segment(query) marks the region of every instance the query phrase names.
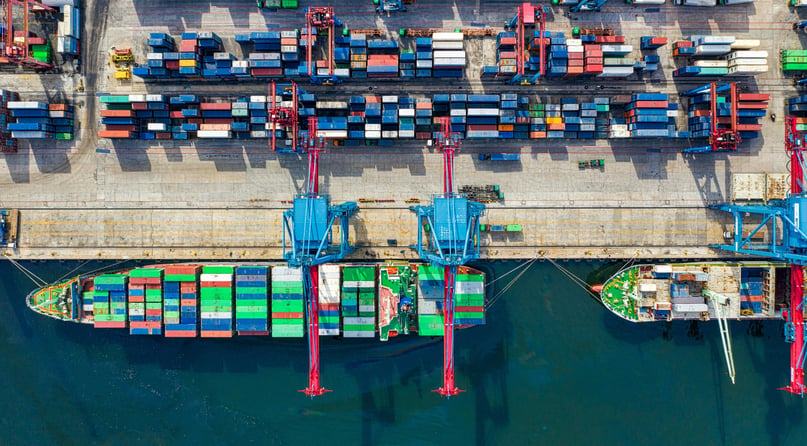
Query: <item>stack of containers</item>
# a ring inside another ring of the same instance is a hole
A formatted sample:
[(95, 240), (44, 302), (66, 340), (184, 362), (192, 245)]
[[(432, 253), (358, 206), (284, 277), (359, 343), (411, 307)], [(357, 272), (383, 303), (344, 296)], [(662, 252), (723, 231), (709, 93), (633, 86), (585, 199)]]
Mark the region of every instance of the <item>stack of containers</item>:
[(398, 96), (388, 95), (381, 98), (382, 105), (381, 134), (381, 138), (390, 140), (398, 138)]
[(740, 294), (741, 298), (740, 307), (741, 310), (750, 310), (756, 314), (762, 313), (763, 309), (763, 277), (756, 275), (752, 275), (748, 268), (743, 268), (741, 272), (741, 283)]
[(401, 50), (399, 61), (399, 76), (403, 79), (410, 79), (415, 77), (416, 61), (416, 53), (412, 50)]
[(556, 78), (563, 77), (567, 74), (568, 58), (568, 51), (566, 43), (566, 39), (564, 33), (547, 33), (550, 40), (550, 50), (548, 54), (547, 67), (546, 74), (548, 78)]
[(432, 124), (432, 117), (433, 113), (432, 109), (433, 105), (432, 100), (428, 98), (418, 98), (416, 102), (415, 138), (420, 139), (430, 139), (432, 136), (433, 125)]
[(200, 278), (201, 291), (200, 296), (201, 320), (201, 337), (232, 337), (233, 331), (232, 322), (233, 280), (234, 266), (203, 266)]
[(460, 32), (437, 32), (432, 34), (433, 64), (433, 77), (444, 77), (459, 78), (463, 77), (464, 71), (466, 64), (466, 54), (464, 50), (464, 34)]
[(788, 110), (789, 114), (793, 115), (798, 117), (796, 123), (797, 128), (795, 129), (798, 131), (807, 131), (807, 127), (801, 127), (799, 126), (807, 124), (807, 118), (803, 118), (807, 115), (807, 95), (804, 96), (795, 97), (788, 99)]
[(80, 19), (80, 11), (70, 4), (67, 4), (61, 7), (62, 13), (62, 20), (58, 22), (57, 29), (57, 52), (63, 54), (78, 55), (79, 51), (79, 44), (81, 24)]
[(484, 317), (485, 313), (484, 302), (484, 275), (480, 274), (465, 272), (461, 272), (456, 275), (455, 294), (455, 315), (454, 322), (458, 325), (479, 325), (484, 324)]
[(393, 40), (386, 40), (375, 39), (367, 41), (367, 77), (398, 77), (399, 68), (398, 42)]
[(497, 138), (501, 136), (497, 125), (500, 114), (499, 103), (500, 105), (500, 95), (468, 95), (467, 100), (467, 110), (465, 110), (467, 126), (466, 134), (466, 138)]
[(367, 44), (366, 35), (362, 34), (350, 34), (350, 41), (351, 75), (355, 78), (367, 78)]
[(398, 137), (402, 139), (415, 138), (415, 99), (408, 97), (399, 97), (398, 113), (399, 119)]
[(105, 105), (106, 109), (100, 112), (101, 118), (101, 122), (104, 126), (104, 129), (98, 131), (98, 136), (104, 138), (136, 138), (139, 136), (135, 118), (135, 113), (132, 109), (132, 105), (128, 95), (104, 95), (99, 98), (101, 103)]
[(566, 75), (564, 77), (570, 78), (579, 76), (584, 74), (585, 64), (585, 52), (582, 40), (580, 39), (570, 39), (572, 38), (566, 40), (566, 46), (568, 54), (567, 69)]
[(670, 104), (668, 101), (668, 95), (660, 93), (640, 93), (632, 95), (631, 102), (625, 107), (625, 117), (627, 124), (627, 128), (632, 137), (675, 137), (675, 120), (674, 116), (668, 116), (668, 109), (674, 106), (673, 110), (677, 109), (677, 104)]
[(334, 60), (335, 66), (334, 75), (339, 78), (345, 79), (350, 77), (350, 61), (351, 63), (349, 43), (350, 45), (350, 38), (345, 36), (336, 36), (334, 42)]
[[(310, 44), (313, 50), (312, 54), (316, 54), (317, 48), (317, 29), (313, 27), (311, 36), (308, 32), (307, 28), (303, 28), (300, 32), (299, 41), (299, 48), (305, 55)], [(306, 60), (300, 62), (297, 74), (301, 76), (309, 76), (309, 68)], [(315, 65), (311, 71), (316, 74), (316, 59), (314, 56), (312, 61)]]
[(375, 310), (375, 267), (345, 266), (343, 270), (342, 295), (342, 307), (343, 337), (350, 338), (374, 338), (376, 325)]
[(445, 330), (444, 325), (443, 309), (444, 275), (442, 269), (426, 265), (419, 265), (417, 270), (418, 278), (417, 294), (418, 296), (417, 306), (418, 318), (418, 334), (421, 336), (442, 336)]
[(371, 140), (377, 140), (381, 138), (382, 118), (382, 105), (379, 97), (373, 96), (365, 97), (366, 101), (365, 106), (365, 125), (364, 130), (366, 139)]
[(686, 57), (695, 55), (695, 50), (694, 43), (690, 40), (683, 40), (674, 42), (673, 47), (673, 57)]
[[(40, 37), (36, 37), (33, 33), (29, 33), (29, 37), (27, 39), (27, 43), (29, 46), (29, 55), (36, 60), (48, 64), (52, 63), (52, 48), (49, 41)], [(20, 31), (14, 31), (14, 43), (23, 44), (26, 40), (24, 37), (24, 32)]]
[(421, 37), (416, 39), (416, 77), (432, 77), (433, 61), (433, 54), (432, 39), (429, 37)]
[[(216, 78), (218, 74), (216, 70), (216, 64), (215, 53), (222, 51), (222, 41), (214, 32), (203, 32), (201, 31), (196, 33), (183, 33), (183, 45), (186, 38), (191, 40), (195, 39), (195, 42), (198, 49), (198, 55), (202, 63), (202, 76), (206, 78)], [(229, 69), (223, 71), (228, 78), (230, 74)]]
[(290, 268), (286, 266), (274, 266), (271, 271), (272, 295), (271, 309), (272, 315), (272, 337), (290, 338), (295, 337), (299, 338), (304, 336), (304, 296), (302, 270), (298, 268)]
[(625, 36), (595, 36), (595, 43), (600, 44), (600, 48), (603, 54), (603, 71), (596, 76), (601, 77), (626, 77), (634, 73), (635, 58), (629, 57), (633, 50), (633, 46), (624, 44), (625, 40)]
[(483, 73), (489, 73), (485, 76), (493, 76), (497, 75), (503, 78), (507, 78), (511, 77), (517, 73), (517, 69), (516, 48), (517, 40), (515, 32), (500, 32), (497, 36), (497, 51), (496, 53), (497, 67), (483, 67)]
[(640, 39), (640, 50), (654, 50), (659, 48), (667, 44), (667, 37), (651, 36), (642, 36)]
[(25, 101), (11, 101), (6, 103), (14, 122), (8, 122), (5, 129), (10, 133), (12, 138), (19, 139), (50, 139), (54, 137), (54, 129), (49, 114), (49, 104), (45, 102)]
[(350, 140), (355, 140), (357, 141), (365, 139), (365, 115), (366, 99), (361, 96), (351, 96), (349, 100), (349, 111), (350, 115), (348, 118), (348, 136)]
[(546, 38), (542, 39), (540, 34), (540, 30), (534, 30), (532, 38), (529, 41), (528, 47), (529, 55), (525, 69), (525, 73), (529, 72), (531, 76), (540, 71), (541, 64), (546, 63), (540, 59), (540, 50), (542, 46), (546, 47), (550, 40)]
[(128, 276), (124, 274), (102, 274), (94, 278), (93, 302), (94, 328), (125, 328), (127, 323), (126, 304), (127, 296), (126, 292)]
[(341, 269), (339, 265), (333, 264), (324, 264), (319, 267), (318, 284), (318, 309), (319, 335), (324, 336), (338, 336), (340, 333), (340, 309), (341, 291), (340, 287), (341, 275)]
[(786, 72), (799, 71), (803, 71), (807, 70), (807, 50), (784, 50), (781, 52), (782, 70)]
[(738, 50), (733, 50), (727, 55), (728, 65), (728, 75), (754, 75), (767, 72), (768, 68), (767, 61), (768, 51)]
[(130, 334), (137, 335), (157, 335), (162, 334), (162, 292), (163, 270), (159, 268), (138, 268), (129, 271), (129, 322)]
[(708, 36), (690, 36), (690, 40), (692, 41), (695, 48), (695, 56), (718, 56), (725, 55), (731, 51), (731, 44), (736, 40), (735, 36), (717, 36), (712, 35)]
[(232, 138), (233, 136), (231, 129), (233, 121), (232, 116), (232, 104), (228, 102), (204, 102), (200, 104), (200, 109), (203, 119), (203, 123), (199, 125), (199, 129), (196, 136), (201, 139), (206, 138)]
[(164, 325), (166, 337), (196, 337), (198, 321), (198, 278), (201, 267), (195, 265), (171, 265), (164, 268)]
[(603, 72), (603, 55), (601, 45), (602, 44), (596, 43), (596, 35), (582, 34), (579, 37), (583, 44), (584, 52), (584, 66), (583, 75), (597, 75)]
[(544, 104), (536, 103), (530, 103), (528, 113), (530, 125), (529, 130), (529, 137), (533, 139), (539, 139), (546, 138), (547, 129), (545, 115), (545, 108)]
[(517, 138), (519, 139), (528, 137), (528, 126), (524, 126), (523, 123), (518, 121), (519, 115), (518, 104), (518, 95), (513, 93), (501, 93), (499, 106), (500, 110), (499, 115), (499, 124), (498, 129), (500, 138), (511, 139)]
[(49, 117), (53, 126), (55, 139), (60, 140), (73, 140), (73, 135), (74, 124), (73, 119), (73, 106), (66, 104), (49, 104)]
[(269, 335), (267, 299), (268, 295), (268, 276), (269, 270), (267, 266), (239, 266), (236, 270), (236, 301), (235, 305), (236, 329), (239, 335)]
[(11, 137), (11, 133), (7, 131), (7, 125), (9, 121), (10, 111), (8, 108), (8, 102), (18, 100), (19, 96), (16, 92), (0, 89), (0, 152), (16, 152), (17, 149), (16, 140)]
[(563, 120), (562, 104), (545, 104), (545, 119), (547, 131), (546, 137), (552, 139), (563, 138), (566, 126)]
[[(300, 72), (300, 57), (299, 53), (300, 43), (297, 30), (289, 30), (280, 32), (280, 60), (283, 66), (283, 74), (287, 77), (295, 77), (304, 74)], [(270, 65), (269, 68), (277, 68), (273, 65)], [(268, 53), (273, 55), (276, 53)], [(273, 56), (272, 59), (276, 60)]]
[[(140, 139), (171, 139), (171, 123), (170, 114), (167, 97), (159, 94), (150, 94), (148, 95), (129, 95), (129, 99), (136, 118), (141, 119), (139, 128), (135, 128)], [(102, 123), (106, 124), (111, 118), (102, 118)]]
[[(731, 125), (731, 105), (729, 96), (718, 96), (716, 100), (717, 104), (717, 117), (712, 117), (711, 108), (711, 97), (710, 92), (689, 96), (688, 107), (688, 125), (691, 137), (696, 138), (707, 138), (711, 135), (712, 119), (716, 118), (718, 127)], [(760, 118), (766, 116), (770, 94), (739, 93), (737, 98), (738, 104), (738, 125), (737, 130), (742, 139), (755, 139), (761, 129)]]

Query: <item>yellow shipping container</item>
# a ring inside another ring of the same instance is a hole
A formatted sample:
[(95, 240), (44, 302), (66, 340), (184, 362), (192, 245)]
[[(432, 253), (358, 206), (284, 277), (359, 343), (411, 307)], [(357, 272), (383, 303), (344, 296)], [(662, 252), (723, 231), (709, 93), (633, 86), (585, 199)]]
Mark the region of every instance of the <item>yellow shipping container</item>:
[(194, 60), (188, 59), (182, 59), (184, 60), (179, 60), (179, 66), (182, 67), (196, 67), (198, 63)]
[(562, 124), (562, 118), (560, 117), (547, 117), (546, 120), (546, 124)]

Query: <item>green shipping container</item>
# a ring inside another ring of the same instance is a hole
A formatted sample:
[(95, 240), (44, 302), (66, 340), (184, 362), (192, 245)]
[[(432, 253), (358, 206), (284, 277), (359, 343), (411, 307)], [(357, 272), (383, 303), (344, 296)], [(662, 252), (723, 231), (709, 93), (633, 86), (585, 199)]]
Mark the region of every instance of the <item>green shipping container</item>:
[(198, 278), (196, 275), (164, 275), (164, 282), (196, 282)]
[(366, 331), (375, 331), (375, 325), (351, 325), (345, 324), (347, 325), (344, 325), (343, 331), (347, 332)]
[(137, 268), (129, 271), (129, 277), (148, 278), (157, 278), (162, 277), (163, 270), (158, 268)]
[(272, 321), (272, 325), (275, 326), (293, 326), (298, 325), (302, 327), (303, 323), (303, 319), (277, 319), (273, 318)]
[(418, 334), (422, 336), (442, 336), (444, 333), (444, 321), (442, 315), (421, 315), (418, 316)]
[(234, 267), (230, 266), (204, 266), (201, 273), (208, 274), (232, 274), (234, 271)]
[(296, 0), (282, 0), (281, 3), (281, 7), (287, 9), (293, 9), (298, 7), (298, 1)]
[(128, 95), (105, 95), (100, 97), (100, 103), (123, 103), (130, 104), (129, 97)]
[(72, 140), (73, 138), (73, 134), (71, 133), (57, 133), (56, 132), (55, 137), (57, 140)]

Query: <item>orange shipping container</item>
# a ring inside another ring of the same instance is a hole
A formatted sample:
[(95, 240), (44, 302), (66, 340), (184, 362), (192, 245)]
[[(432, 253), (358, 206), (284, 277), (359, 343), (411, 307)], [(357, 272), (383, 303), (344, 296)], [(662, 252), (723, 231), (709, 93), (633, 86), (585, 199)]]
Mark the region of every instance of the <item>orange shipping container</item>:
[(134, 113), (130, 110), (102, 110), (100, 113), (102, 117), (132, 117)]
[(530, 132), (530, 138), (535, 139), (541, 139), (546, 138), (546, 132), (540, 131), (536, 131), (534, 132)]
[(498, 127), (498, 131), (507, 131), (505, 132), (513, 131), (514, 126), (511, 124), (500, 124)]
[(562, 124), (548, 124), (547, 128), (551, 131), (565, 130), (565, 124), (561, 123)]
[(128, 131), (104, 130), (98, 131), (98, 136), (102, 138), (129, 138), (132, 136), (132, 132)]

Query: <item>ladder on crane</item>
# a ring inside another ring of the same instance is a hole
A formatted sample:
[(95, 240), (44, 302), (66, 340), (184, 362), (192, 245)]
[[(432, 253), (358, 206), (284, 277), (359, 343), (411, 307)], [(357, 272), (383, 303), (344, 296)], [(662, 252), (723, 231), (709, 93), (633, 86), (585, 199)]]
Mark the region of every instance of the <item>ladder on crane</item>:
[(736, 374), (729, 328), (727, 319), (725, 309), (730, 303), (730, 299), (724, 295), (711, 291), (707, 289), (703, 289), (703, 296), (708, 298), (712, 301), (716, 317), (718, 321), (723, 349), (728, 371), (732, 384), (735, 384), (735, 378)]

